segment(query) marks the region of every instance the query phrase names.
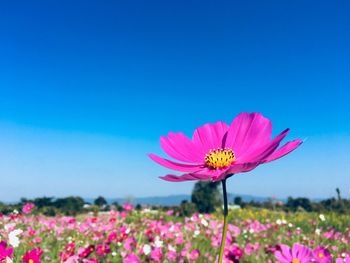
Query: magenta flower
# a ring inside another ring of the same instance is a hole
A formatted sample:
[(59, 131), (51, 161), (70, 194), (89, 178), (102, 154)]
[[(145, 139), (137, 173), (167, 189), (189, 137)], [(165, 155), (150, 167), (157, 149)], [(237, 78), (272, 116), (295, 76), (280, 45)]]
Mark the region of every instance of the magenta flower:
[(200, 256), (200, 251), (198, 249), (194, 249), (190, 254), (189, 257), (191, 261), (193, 261), (197, 260)]
[(13, 248), (8, 247), (6, 242), (2, 241), (0, 243), (0, 262), (5, 262), (7, 258), (12, 259), (13, 252)]
[(350, 263), (350, 255), (346, 255), (346, 256), (342, 258), (338, 258), (336, 259), (336, 263)]
[(22, 211), (24, 214), (27, 214), (31, 213), (32, 209), (36, 206), (32, 203), (27, 203), (23, 206)]
[(36, 248), (30, 251), (26, 252), (22, 259), (23, 259), (23, 263), (41, 263), (41, 259), (40, 259), (43, 252), (41, 248)]
[(273, 139), (271, 139), (272, 131), (272, 122), (259, 113), (252, 113), (250, 114), (245, 112), (238, 115), (229, 126), (223, 122), (218, 122), (214, 124), (207, 124), (196, 129), (191, 140), (182, 133), (169, 133), (167, 137), (161, 137), (160, 142), (163, 149), (168, 155), (180, 162), (176, 162), (162, 158), (153, 154), (149, 154), (149, 157), (159, 164), (175, 171), (186, 172), (180, 176), (170, 174), (160, 178), (168, 181), (177, 182), (191, 180), (207, 180), (220, 181), (234, 174), (238, 173), (251, 171), (259, 165), (265, 163), (278, 159), (289, 153), (296, 148), (302, 143), (300, 139), (288, 142), (283, 146), (278, 148), (281, 141), (285, 138), (288, 133), (289, 129), (285, 130)]
[(123, 263), (141, 263), (140, 259), (135, 255), (133, 254), (129, 254), (128, 256), (124, 258)]
[(278, 148), (281, 142), (289, 132), (288, 128), (272, 139), (272, 122), (259, 113), (247, 113), (245, 112), (240, 114), (232, 121), (231, 126), (223, 122), (218, 122), (214, 124), (207, 124), (196, 129), (191, 140), (182, 133), (169, 133), (167, 137), (163, 136), (160, 140), (161, 146), (168, 155), (179, 162), (174, 161), (162, 158), (153, 154), (149, 154), (149, 157), (159, 164), (167, 168), (184, 173), (180, 176), (169, 174), (160, 178), (173, 182), (178, 182), (192, 180), (209, 180), (222, 182), (224, 202), (224, 224), (222, 234), (219, 256), (219, 263), (223, 261), (225, 243), (228, 224), (227, 218), (228, 210), (226, 186), (226, 179), (236, 173), (251, 171), (259, 165), (265, 163), (278, 159), (289, 153), (295, 149), (302, 143), (300, 139), (288, 142), (283, 146)]
[(317, 247), (313, 252), (314, 258), (314, 262), (319, 263), (332, 263), (332, 257), (330, 253), (326, 248), (322, 247)]
[(274, 253), (275, 257), (276, 258), (278, 263), (311, 263), (313, 259), (313, 255), (312, 250), (305, 246), (295, 243), (292, 248), (289, 248), (289, 246), (281, 244), (280, 246), (280, 250), (279, 250)]

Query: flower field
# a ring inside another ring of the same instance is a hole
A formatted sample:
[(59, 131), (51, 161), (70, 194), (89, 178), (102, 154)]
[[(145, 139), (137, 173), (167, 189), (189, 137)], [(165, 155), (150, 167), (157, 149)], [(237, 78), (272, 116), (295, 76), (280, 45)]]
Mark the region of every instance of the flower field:
[[(221, 239), (222, 226), (223, 226), (221, 213), (210, 215), (195, 214), (190, 217), (180, 217), (170, 210), (166, 212), (146, 209), (138, 211), (127, 205), (123, 211), (119, 212), (114, 211), (102, 213), (98, 215), (82, 215), (75, 217), (60, 216), (50, 217), (30, 214), (31, 206), (22, 214), (0, 215), (0, 262), (24, 262), (28, 263), (47, 262), (124, 262), (128, 263), (141, 262), (216, 262)], [(286, 214), (267, 210), (239, 209), (230, 211), (228, 230), (224, 258), (224, 262), (290, 262), (294, 263), (313, 262), (350, 262), (350, 228), (350, 215), (299, 213)]]

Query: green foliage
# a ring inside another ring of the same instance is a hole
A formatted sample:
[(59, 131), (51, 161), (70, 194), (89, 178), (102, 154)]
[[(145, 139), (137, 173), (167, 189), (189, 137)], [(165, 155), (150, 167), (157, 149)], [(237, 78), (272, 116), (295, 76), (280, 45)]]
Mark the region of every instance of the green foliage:
[(180, 215), (183, 216), (190, 216), (197, 211), (197, 208), (195, 204), (191, 202), (186, 201), (188, 200), (183, 200), (180, 205)]
[(71, 196), (71, 197), (64, 198), (60, 198), (55, 201), (55, 206), (60, 209), (66, 215), (76, 215), (83, 212), (84, 200), (80, 197), (75, 197)]
[(105, 198), (101, 196), (97, 197), (94, 201), (94, 204), (99, 207), (102, 207), (107, 205), (107, 202)]
[(216, 207), (220, 206), (221, 204), (220, 192), (218, 189), (219, 182), (203, 181), (198, 181), (195, 185), (192, 194), (191, 198), (192, 202), (196, 205), (197, 209), (200, 213), (211, 213), (215, 211)]

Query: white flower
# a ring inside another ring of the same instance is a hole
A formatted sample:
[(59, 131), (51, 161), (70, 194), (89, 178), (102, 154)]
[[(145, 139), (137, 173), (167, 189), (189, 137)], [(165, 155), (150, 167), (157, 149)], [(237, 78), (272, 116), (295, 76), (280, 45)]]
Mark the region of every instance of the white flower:
[(294, 224), (290, 223), (288, 225), (290, 228), (294, 226), (292, 225)]
[(319, 217), (321, 221), (325, 221), (326, 220), (324, 215), (322, 214), (320, 214)]
[(199, 235), (200, 233), (201, 232), (197, 229), (196, 231), (195, 229), (193, 236), (195, 237)]
[(200, 223), (206, 227), (208, 226), (208, 222), (203, 218), (201, 221), (202, 222)]
[(20, 242), (19, 238), (17, 236), (21, 234), (23, 231), (20, 229), (16, 229), (10, 232), (8, 238), (9, 236), (9, 243), (13, 248), (18, 247), (18, 246)]
[(176, 252), (176, 248), (169, 244), (168, 246), (168, 250), (171, 251), (172, 251)]
[(160, 240), (159, 236), (157, 236), (155, 241), (154, 244), (155, 242), (155, 247), (159, 248), (163, 246), (163, 241)]
[(151, 251), (151, 246), (147, 244), (145, 244), (142, 249), (144, 254), (147, 255), (149, 255)]
[(321, 233), (321, 231), (318, 227), (315, 231), (316, 236), (317, 235), (320, 235)]
[(117, 256), (117, 253), (114, 251), (111, 253), (113, 257)]
[(281, 225), (282, 224), (282, 220), (278, 219), (277, 218), (276, 223), (277, 225)]
[(8, 257), (6, 257), (6, 263), (13, 263), (12, 259)]

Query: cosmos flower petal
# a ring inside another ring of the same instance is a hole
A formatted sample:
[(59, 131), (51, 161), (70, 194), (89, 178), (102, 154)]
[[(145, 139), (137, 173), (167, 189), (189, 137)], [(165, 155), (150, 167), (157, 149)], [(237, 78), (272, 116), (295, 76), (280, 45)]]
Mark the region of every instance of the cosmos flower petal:
[(237, 163), (244, 163), (246, 162), (251, 163), (260, 162), (260, 163), (271, 154), (272, 154), (279, 145), (281, 141), (285, 138), (289, 131), (289, 129), (286, 129), (268, 143), (264, 145), (257, 149), (255, 147), (253, 150), (247, 151), (241, 156), (237, 156)]
[(228, 171), (229, 174), (234, 174), (244, 172), (248, 172), (254, 169), (255, 168), (260, 164), (258, 163), (245, 163), (241, 164), (235, 164), (231, 165)]
[(264, 160), (264, 163), (273, 161), (282, 157), (286, 155), (297, 148), (299, 146), (303, 143), (302, 142), (300, 139), (296, 139), (287, 143), (278, 149), (276, 150)]
[(186, 172), (194, 172), (199, 170), (201, 166), (202, 165), (194, 165), (177, 163), (160, 157), (153, 154), (149, 154), (148, 156), (154, 161), (163, 166), (167, 168), (172, 169), (177, 171)]
[(206, 124), (196, 129), (193, 135), (192, 140), (195, 145), (202, 150), (202, 154), (204, 154), (204, 155), (209, 152), (209, 150), (213, 149), (222, 148), (223, 146), (223, 139), (229, 127), (226, 123), (220, 121), (213, 124)]
[(283, 256), (287, 258), (286, 259), (292, 260), (292, 256), (290, 248), (286, 245), (282, 244), (280, 246), (282, 254), (285, 255)]
[(193, 180), (208, 180), (212, 178), (208, 175), (192, 173), (187, 173), (189, 174), (185, 174), (178, 176), (170, 174), (159, 178), (161, 178), (161, 179), (172, 182), (179, 182)]
[(200, 152), (191, 140), (182, 133), (178, 132), (179, 133), (174, 133), (170, 132), (167, 137), (163, 136), (160, 138), (160, 142), (161, 146), (166, 153), (171, 157), (180, 161), (184, 162), (195, 163), (202, 162), (204, 154), (201, 154)]
[(237, 155), (243, 154), (246, 150), (254, 148), (258, 148), (265, 144), (270, 140), (272, 132), (272, 122), (259, 113), (252, 113), (250, 114), (245, 112), (238, 115), (232, 122), (228, 130), (225, 140), (225, 147), (233, 149)]
[(197, 174), (204, 175), (211, 179), (213, 181), (218, 181), (224, 178), (228, 175), (228, 172), (230, 167), (228, 167), (220, 169), (210, 169), (205, 167), (196, 172), (193, 173)]
[(295, 259), (299, 259), (298, 255), (301, 247), (300, 246), (299, 244), (295, 243), (292, 248), (291, 252), (292, 254), (292, 258)]
[(274, 254), (277, 260), (279, 260), (276, 262), (281, 263), (290, 263), (291, 261), (291, 259), (286, 258), (280, 251), (276, 251), (278, 252), (274, 252), (276, 253)]

